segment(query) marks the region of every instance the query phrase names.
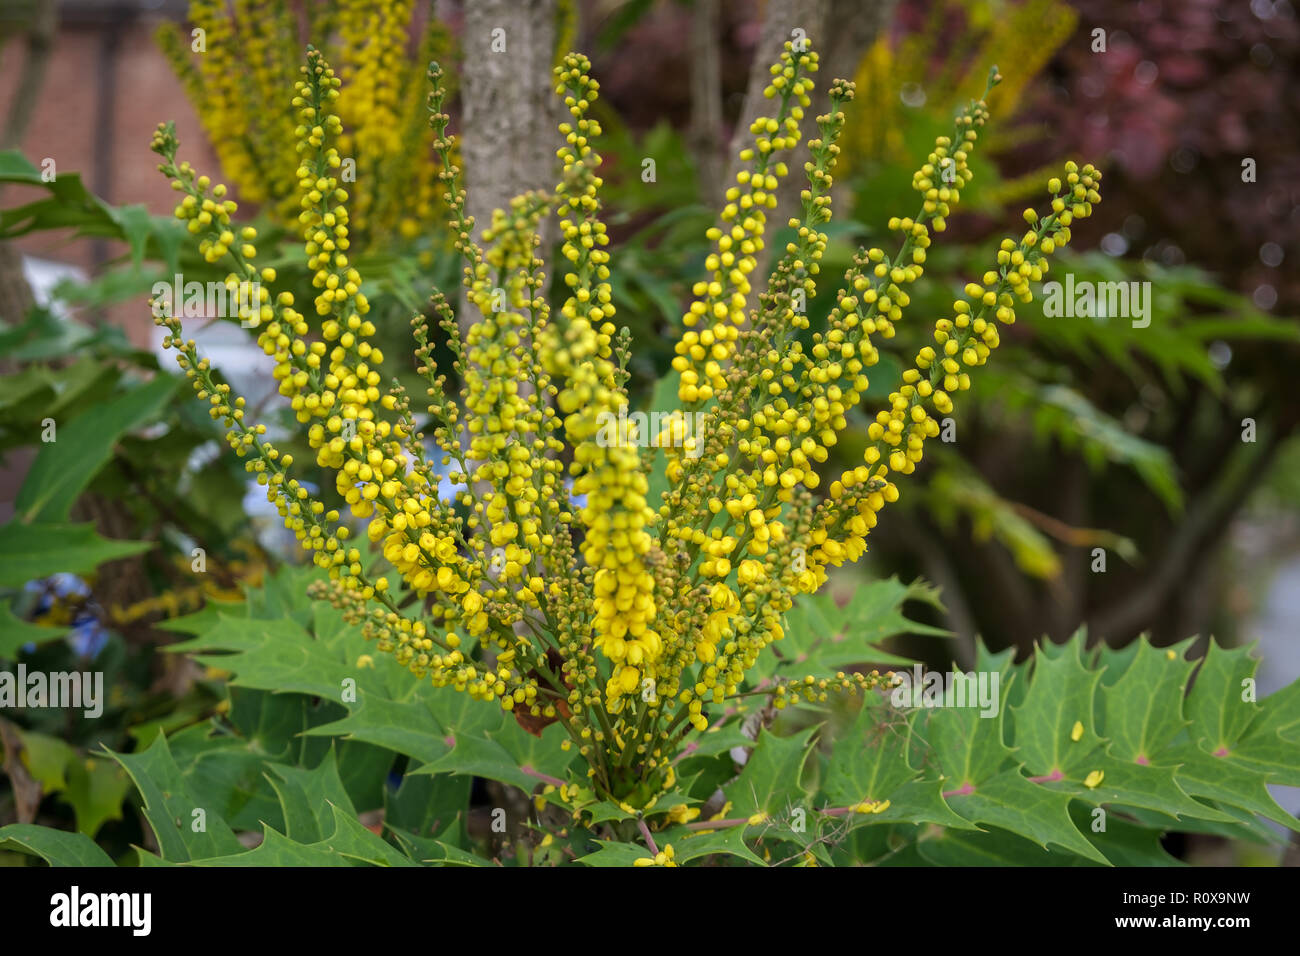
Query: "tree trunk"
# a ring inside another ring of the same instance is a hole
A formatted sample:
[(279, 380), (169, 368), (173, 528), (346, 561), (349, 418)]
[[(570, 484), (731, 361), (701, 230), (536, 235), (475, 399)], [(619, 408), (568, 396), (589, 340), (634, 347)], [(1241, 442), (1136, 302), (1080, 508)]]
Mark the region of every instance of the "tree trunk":
[[(511, 198), (531, 189), (551, 189), (555, 182), (555, 151), (560, 144), (554, 121), (555, 115), (552, 70), (555, 44), (556, 0), (470, 0), (466, 3), (463, 36), (463, 110), (461, 142), (467, 192), (467, 210), (479, 235), (490, 223), (493, 210), (507, 207)], [(463, 293), (459, 321), (462, 332), (474, 322)], [(543, 223), (543, 243), (548, 233)]]
[(690, 35), (690, 76), (691, 90), (690, 145), (699, 165), (699, 178), (702, 200), (707, 206), (720, 201), (724, 187), (722, 181), (724, 158), (721, 151), (721, 142), (723, 122), (718, 0), (695, 0), (692, 10), (692, 21)]

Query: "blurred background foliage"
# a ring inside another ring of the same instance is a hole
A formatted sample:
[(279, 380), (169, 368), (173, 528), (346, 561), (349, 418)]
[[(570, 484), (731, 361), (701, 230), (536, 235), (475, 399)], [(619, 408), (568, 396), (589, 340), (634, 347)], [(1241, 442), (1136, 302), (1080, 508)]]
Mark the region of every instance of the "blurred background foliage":
[[(1151, 322), (1044, 316), (1040, 300), (1027, 307), (955, 414), (955, 440), (938, 445), (872, 538), (865, 562), (831, 579), (842, 600), (868, 578), (927, 579), (940, 589), (910, 609), (923, 625), (888, 646), (935, 663), (972, 663), (978, 634), (993, 651), (1088, 629), (1093, 638), (1122, 646), (1144, 631), (1161, 645), (1194, 635), (1247, 643), (1275, 593), (1268, 582), (1300, 559), (1300, 405), (1294, 398), (1300, 280), (1290, 266), (1300, 225), (1300, 103), (1295, 92), (1300, 26), (1290, 2), (970, 0), (851, 4), (829, 0), (592, 0), (554, 3), (554, 47), (590, 50), (600, 82), (606, 207), (616, 254), (612, 289), (633, 339), (632, 404), (647, 408), (668, 368), (684, 305), (707, 252), (705, 238), (765, 22), (815, 16), (833, 33), (871, 15), (881, 26), (861, 48), (826, 57), (858, 83), (834, 194), (836, 213), (813, 314), (824, 313), (857, 247), (883, 241), (887, 218), (913, 212), (912, 169), (962, 101), (979, 92), (992, 63), (1006, 78), (991, 97), (992, 124), (972, 164), (976, 177), (931, 253), (897, 338), (885, 344), (865, 403), (837, 454), (855, 464), (875, 409), (960, 287), (992, 266), (999, 239), (1065, 158), (1098, 162), (1106, 173), (1105, 199), (1050, 278), (1151, 284)], [(119, 816), (128, 789), (119, 769), (94, 755), (101, 743), (120, 751), (213, 714), (230, 696), (220, 677), (157, 649), (172, 639), (164, 622), (215, 601), (236, 601), (269, 570), (297, 560), (201, 407), (178, 388), (159, 387), (155, 353), (104, 316), (129, 303), (146, 323), (149, 286), (178, 273), (201, 282), (225, 277), (187, 249), (165, 204), (107, 203), (68, 168), (46, 183), (19, 114), (10, 118), (0, 156), (0, 453), (14, 496), (0, 535), (0, 658), (71, 670), (93, 659), (113, 689), (111, 719), (54, 726), (32, 713), (0, 715), (10, 792), (0, 792), (0, 817), (70, 818), (86, 833)], [(339, 58), (344, 114), (361, 166), (356, 256), (388, 356), (409, 355), (409, 322), (435, 286), (451, 293), (460, 278), (442, 226), (423, 116), (423, 63), (436, 56), (463, 68), (461, 4), (242, 2), (169, 6), (157, 46), (213, 142), (225, 178), (259, 232), (260, 258), (300, 300), (310, 293), (294, 229), (293, 175), (281, 145), (293, 130), (287, 98), (300, 47), (308, 38)], [(95, 272), (34, 295), (14, 261), (24, 238), (48, 232), (72, 240), (108, 240), (122, 253)], [(232, 361), (216, 362), (278, 428), (277, 444), (301, 462), (313, 461), (291, 417), (261, 385), (247, 332), (218, 320), (203, 331)], [(46, 4), (32, 3), (6, 22), (5, 61), (38, 59)], [(1296, 649), (1267, 645), (1288, 681), (1300, 671)], [(60, 443), (39, 441), (44, 420), (57, 422)], [(206, 28), (207, 53), (191, 50), (193, 27)], [(14, 114), (31, 93), (24, 82), (9, 103)], [(414, 388), (413, 367), (392, 368)]]

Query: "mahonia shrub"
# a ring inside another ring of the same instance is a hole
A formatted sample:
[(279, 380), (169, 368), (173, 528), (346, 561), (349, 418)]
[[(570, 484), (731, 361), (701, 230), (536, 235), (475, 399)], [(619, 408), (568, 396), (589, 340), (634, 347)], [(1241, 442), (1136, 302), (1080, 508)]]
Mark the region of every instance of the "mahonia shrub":
[[(275, 361), (274, 376), (350, 513), (327, 508), (295, 477), (292, 456), (277, 450), (171, 314), (157, 315), (179, 364), (239, 455), (331, 583), (322, 593), (417, 677), (510, 712), (532, 734), (558, 721), (580, 759), (579, 790), (626, 807), (648, 807), (675, 786), (674, 760), (741, 697), (766, 696), (776, 708), (893, 685), (891, 674), (838, 672), (746, 682), (767, 647), (784, 639), (784, 618), (797, 595), (817, 592), (831, 568), (860, 558), (880, 510), (894, 500), (960, 395), (999, 345), (1000, 333), (1099, 198), (1100, 172), (1071, 162), (1049, 183), (1046, 211), (1025, 210), (1026, 232), (1004, 240), (987, 273), (968, 285), (875, 415), (861, 463), (835, 475), (829, 457), (869, 385), (868, 372), (909, 304), (908, 287), (923, 276), (928, 249), (973, 176), (969, 163), (989, 114), (984, 99), (969, 102), (912, 176), (919, 208), (888, 223), (898, 246), (861, 249), (816, 330), (805, 306), (818, 288), (839, 141), (854, 84), (838, 79), (829, 86), (829, 111), (817, 119), (795, 232), (757, 298), (751, 281), (790, 150), (800, 141), (819, 57), (787, 44), (766, 91), (774, 111), (753, 123), (742, 169), (708, 238), (713, 244), (675, 347), (679, 406), (660, 418), (653, 434), (626, 408), (630, 346), (611, 295), (609, 239), (601, 215), (596, 82), (583, 55), (569, 54), (555, 70), (556, 89), (572, 117), (560, 126), (562, 175), (554, 191), (528, 193), (496, 213), (478, 244), (453, 156), (443, 70), (431, 64), (428, 108), (440, 190), (464, 273), (465, 301), (479, 314), (462, 338), (449, 298), (435, 291), (431, 307), (447, 336), (462, 387), (457, 401), (434, 362), (426, 320), (414, 319), (415, 358), (428, 389), (420, 408), (396, 380), (386, 386), (362, 278), (349, 258), (354, 217), (340, 174), (341, 79), (313, 47), (293, 92), (299, 225), (322, 334), (314, 338), (292, 292), (272, 293), (276, 270), (256, 267), (256, 229), (238, 226), (224, 188), (179, 160), (173, 126), (161, 124), (152, 144), (181, 199), (176, 209), (207, 261), (229, 263), (228, 286), (242, 293), (241, 317)], [(564, 302), (550, 307), (538, 225), (554, 211), (560, 217)], [(651, 494), (649, 476), (661, 454), (666, 489)], [(382, 558), (349, 539), (359, 525)]]
[(243, 199), (266, 206), (272, 220), (294, 231), (299, 207), (295, 156), (282, 148), (293, 140), (297, 117), (285, 94), (298, 74), (302, 48), (297, 40), (300, 18), (307, 34), (329, 51), (348, 90), (333, 106), (347, 127), (333, 144), (349, 167), (341, 177), (352, 191), (350, 206), (353, 240), (376, 241), (399, 235), (406, 239), (429, 234), (438, 224), (437, 181), (425, 106), (424, 64), (449, 54), (452, 40), (444, 25), (432, 16), (425, 22), (414, 59), (406, 51), (415, 4), (408, 0), (328, 0), (304, 5), (301, 11), (282, 0), (190, 0), (188, 17), (194, 28), (188, 37), (170, 20), (159, 27), (156, 41), (183, 85), (213, 145), (225, 174)]
[[(164, 308), (156, 316), (194, 388), (317, 566), (280, 568), (238, 602), (220, 600), (166, 626), (192, 638), (168, 649), (193, 655), (228, 692), (212, 716), (113, 757), (134, 788), (150, 834), (133, 849), (140, 864), (386, 865), (518, 863), (659, 866), (731, 860), (754, 865), (1176, 864), (1159, 839), (1169, 830), (1276, 840), (1269, 823), (1300, 831), (1265, 786), (1300, 786), (1300, 682), (1257, 702), (1248, 648), (1130, 645), (1043, 642), (1026, 661), (978, 646), (964, 707), (924, 679), (844, 670), (902, 661), (870, 643), (898, 633), (942, 633), (901, 616), (905, 599), (936, 600), (933, 589), (892, 579), (862, 583), (843, 607), (826, 593), (827, 570), (860, 558), (869, 532), (992, 351), (1078, 219), (1099, 200), (1097, 171), (1070, 163), (1047, 183), (1051, 199), (941, 319), (870, 424), (860, 462), (845, 470), (840, 441), (927, 262), (927, 251), (972, 177), (969, 162), (989, 114), (984, 99), (967, 104), (912, 178), (920, 208), (889, 223), (897, 248), (859, 250), (826, 316), (809, 317), (827, 241), (833, 170), (853, 84), (836, 81), (808, 149), (802, 211), (761, 295), (752, 280), (788, 155), (800, 138), (818, 57), (788, 46), (772, 72), (773, 115), (757, 120), (683, 321), (670, 376), (656, 389), (657, 416), (628, 411), (630, 336), (618, 327), (591, 108), (599, 92), (583, 56), (564, 57), (555, 80), (572, 118), (561, 126), (559, 186), (519, 197), (475, 240), (453, 155), (442, 70), (430, 67), (430, 147), (474, 322), (459, 322), (448, 297), (435, 291), (431, 309), (447, 335), (460, 392), (454, 398), (434, 360), (426, 319), (414, 319), (415, 365), (426, 383), (420, 411), (401, 384), (385, 385), (374, 319), (351, 255), (355, 220), (341, 175), (341, 80), (312, 48), (293, 93), (297, 220), (314, 289), (312, 326), (273, 268), (258, 267), (257, 229), (236, 224), (226, 190), (178, 159), (174, 129), (161, 125), (153, 144), (181, 198), (176, 211), (209, 263), (222, 263), (322, 470), (333, 472), (346, 515), (326, 506)], [(78, 809), (78, 834), (23, 823), (0, 827), (0, 850), (17, 848), (59, 866), (113, 863)], [(537, 232), (558, 211), (564, 278), (549, 295)], [(491, 837), (469, 778), (490, 782)], [(58, 761), (32, 761), (53, 785), (65, 773)], [(383, 806), (383, 837), (358, 817)]]

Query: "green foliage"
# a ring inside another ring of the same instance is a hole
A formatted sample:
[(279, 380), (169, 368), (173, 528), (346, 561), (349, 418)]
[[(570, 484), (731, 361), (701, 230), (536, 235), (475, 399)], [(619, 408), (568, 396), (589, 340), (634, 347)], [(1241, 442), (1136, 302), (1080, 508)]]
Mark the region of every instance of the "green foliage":
[[(557, 725), (531, 735), (510, 716), (450, 690), (413, 683), (388, 655), (368, 655), (366, 640), (333, 607), (304, 597), (317, 571), (287, 569), (237, 603), (217, 603), (167, 626), (190, 638), (172, 648), (227, 676), (224, 702), (212, 716), (142, 741), (140, 750), (93, 761), (100, 782), (76, 782), (78, 759), (60, 740), (29, 732), (25, 739), (32, 775), (76, 807), (80, 835), (25, 825), (0, 828), (0, 844), (61, 865), (106, 865), (109, 856), (89, 841), (129, 781), (152, 835), (133, 856), (138, 865), (485, 865), (499, 863), (630, 865), (651, 856), (637, 821), (644, 821), (658, 849), (672, 845), (674, 863), (778, 865), (1175, 865), (1159, 838), (1174, 829), (1276, 841), (1261, 819), (1299, 830), (1300, 826), (1267, 795), (1266, 783), (1300, 785), (1300, 682), (1256, 704), (1251, 697), (1256, 663), (1245, 650), (1211, 646), (1202, 661), (1186, 659), (1189, 644), (1157, 649), (1143, 639), (1126, 649), (1088, 648), (1082, 634), (1063, 645), (1045, 644), (1025, 663), (981, 650), (975, 671), (996, 679), (996, 716), (968, 707), (898, 706), (888, 692), (771, 712), (762, 695), (743, 698), (734, 716), (688, 744), (673, 789), (644, 808), (596, 801), (560, 745)], [(896, 632), (935, 633), (902, 617), (905, 600), (935, 601), (933, 590), (890, 579), (857, 590), (844, 608), (822, 595), (794, 609), (774, 670), (833, 672), (854, 662), (883, 662), (877, 643)], [(476, 777), (533, 795), (526, 819), (511, 821), (508, 834), (476, 832), (466, 822), (496, 808), (470, 788)], [(365, 813), (383, 809), (382, 828), (362, 825)]]
[(106, 821), (121, 819), (121, 807), (130, 787), (127, 775), (113, 761), (99, 756), (87, 758), (80, 755), (75, 748), (57, 737), (35, 732), (20, 731), (24, 766), (46, 795), (58, 794), (61, 801), (73, 808), (78, 831), (92, 839)]
[(78, 496), (111, 455), (115, 443), (126, 431), (154, 417), (177, 390), (179, 380), (170, 376), (159, 376), (150, 383), (133, 388), (106, 403), (97, 405), (71, 421), (63, 430), (61, 437), (43, 445), (31, 466), (15, 504), (16, 519), (23, 522), (66, 520)]
[(17, 150), (0, 151), (0, 184), (18, 184), (45, 189), (47, 197), (17, 207), (0, 210), (0, 239), (11, 239), (34, 231), (73, 228), (76, 236), (120, 239), (128, 243), (133, 264), (138, 270), (145, 257), (164, 260), (173, 272), (178, 268), (180, 249), (185, 236), (185, 229), (173, 217), (151, 216), (143, 205), (113, 207), (88, 191), (77, 173), (62, 171), (46, 182), (40, 170)]
[(0, 828), (0, 849), (16, 849), (39, 857), (54, 867), (110, 867), (114, 862), (91, 839), (80, 833), (71, 833), (29, 824), (12, 824)]
[(936, 592), (920, 581), (905, 586), (895, 578), (858, 585), (842, 608), (829, 591), (799, 596), (787, 616), (786, 636), (774, 649), (774, 654), (761, 658), (752, 672), (758, 678), (796, 678), (808, 673), (829, 674), (855, 665), (872, 664), (885, 667), (910, 665), (913, 661), (881, 646), (887, 639), (901, 634), (949, 636), (946, 630), (908, 620), (902, 613), (903, 603), (914, 600), (942, 610)]
[(13, 522), (0, 527), (0, 588), (18, 588), (28, 581), (61, 572), (85, 573), (106, 562), (147, 550), (148, 543), (113, 541), (101, 538), (90, 524), (46, 523), (21, 524)]
[[(1176, 865), (1160, 841), (1173, 830), (1275, 841), (1266, 822), (1297, 830), (1300, 824), (1270, 797), (1267, 784), (1300, 786), (1300, 682), (1257, 704), (1251, 692), (1256, 663), (1245, 650), (1210, 645), (1201, 660), (1141, 640), (1124, 649), (1044, 644), (1024, 663), (980, 649), (977, 671), (998, 678), (995, 717), (967, 708), (898, 707), (885, 695), (825, 699), (775, 712), (769, 682), (912, 663), (887, 645), (894, 635), (947, 635), (904, 616), (908, 600), (940, 607), (933, 589), (888, 578), (857, 587), (843, 604), (827, 594), (800, 597), (787, 615), (784, 639), (751, 671), (752, 682), (722, 722), (688, 738), (669, 790), (645, 806), (597, 800), (561, 742), (558, 724), (531, 733), (512, 715), (412, 680), (390, 655), (375, 653), (336, 609), (305, 599), (316, 572), (287, 568), (239, 601), (210, 601), (202, 611), (163, 625), (187, 639), (169, 649), (203, 665), (221, 703), (198, 691), (163, 709), (137, 709), (125, 735), (101, 750), (67, 744), (44, 730), (21, 729), (24, 765), (45, 793), (72, 809), (77, 833), (24, 824), (0, 828), (0, 850), (17, 850), (54, 866), (159, 865), (632, 865), (671, 845), (675, 863), (782, 865)], [(136, 488), (123, 466), (146, 462), (172, 496), (167, 524), (222, 539), (237, 532), (241, 486), (223, 466), (195, 474), (187, 460), (210, 435), (194, 412), (164, 408), (173, 391), (152, 360), (109, 329), (87, 330), (40, 310), (0, 330), (0, 352), (21, 367), (0, 381), (0, 452), (35, 444), (34, 422), (55, 418), (60, 440), (40, 448), (10, 524), (0, 527), (0, 590), (57, 572), (85, 573), (150, 545), (105, 539), (69, 517), (82, 492)], [(1139, 330), (1122, 321), (1046, 319), (1027, 308), (1007, 364), (991, 370), (973, 393), (984, 417), (1027, 420), (1038, 443), (1076, 452), (1093, 468), (1128, 467), (1171, 515), (1184, 504), (1177, 463), (1159, 438), (1110, 413), (1116, 391), (1231, 394), (1206, 348), (1213, 341), (1294, 343), (1300, 334), (1189, 269), (1164, 269), (1092, 255), (1067, 260), (1079, 280), (1153, 282), (1153, 323)], [(685, 282), (703, 257), (694, 183), (678, 138), (664, 126), (639, 139), (605, 116), (612, 154), (658, 160), (654, 210), (633, 177), (608, 189), (623, 212), (609, 221), (630, 231), (612, 287), (633, 332), (637, 378), (653, 382), (671, 353), (659, 331), (679, 322)], [(44, 188), (47, 197), (0, 214), (0, 239), (56, 227), (127, 242), (132, 266), (62, 295), (90, 305), (121, 300), (147, 287), (146, 258), (181, 268), (181, 231), (173, 220), (98, 201), (73, 173), (46, 184), (29, 160), (0, 152), (0, 181)], [(917, 495), (945, 528), (961, 516), (1008, 547), (1023, 572), (1051, 578), (1060, 562), (1042, 528), (953, 453), (942, 454), (930, 489)], [(455, 279), (455, 262), (435, 248), (421, 261), (372, 249), (359, 256), (385, 327), (403, 328), (431, 269)], [(0, 595), (0, 658), (14, 660), (29, 643), (42, 650), (65, 632), (30, 622)], [(831, 230), (826, 272), (838, 272), (866, 228), (853, 220)], [(858, 218), (874, 221), (901, 198), (872, 184), (858, 193)], [(967, 250), (930, 259), (936, 275), (967, 273), (986, 257)], [(266, 256), (288, 286), (309, 290), (310, 277), (294, 256)], [(942, 281), (916, 294), (918, 312), (946, 309), (949, 290)], [(930, 140), (932, 117), (919, 117), (904, 130), (903, 154)], [(649, 410), (672, 408), (678, 385), (671, 373), (650, 394)], [(632, 1), (611, 19), (606, 38), (616, 38), (647, 5)], [(1003, 203), (1020, 185), (994, 179), (974, 205)], [(1098, 530), (1093, 538), (1131, 559), (1136, 548), (1128, 538)], [(510, 807), (507, 833), (482, 824), (500, 804)], [(651, 455), (651, 501), (662, 487), (662, 456)], [(185, 261), (186, 277), (220, 278), (201, 263)], [(140, 434), (140, 425), (165, 421), (163, 440)], [(894, 378), (896, 359), (883, 355), (878, 382)], [(289, 236), (261, 227), (269, 250)], [(126, 836), (137, 817), (148, 825), (134, 840)], [(107, 831), (111, 856), (90, 839)], [(902, 329), (901, 350), (913, 350), (912, 330)]]

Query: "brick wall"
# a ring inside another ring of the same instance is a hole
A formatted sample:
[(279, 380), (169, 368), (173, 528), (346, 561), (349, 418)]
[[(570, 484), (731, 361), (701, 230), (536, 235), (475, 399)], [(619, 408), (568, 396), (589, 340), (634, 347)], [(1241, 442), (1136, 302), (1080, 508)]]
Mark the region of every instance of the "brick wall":
[[(132, 12), (128, 5), (66, 5), (33, 115), (20, 148), (38, 166), (45, 157), (54, 158), (58, 174), (78, 172), (91, 190), (113, 204), (144, 203), (154, 214), (169, 214), (175, 200), (167, 181), (156, 169), (157, 158), (148, 147), (157, 122), (174, 119), (185, 157), (218, 175), (217, 161), (180, 84), (152, 39), (160, 17)], [(23, 236), (15, 242), (23, 254), (75, 265), (93, 274), (105, 261), (125, 254), (125, 244), (72, 238), (69, 230)], [(125, 329), (134, 342), (147, 347), (154, 329), (145, 298), (108, 309), (105, 319)], [(0, 52), (0, 111), (10, 109), (26, 52), (23, 36), (11, 37)], [(38, 190), (9, 186), (0, 201), (8, 208), (40, 196)]]

